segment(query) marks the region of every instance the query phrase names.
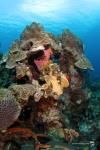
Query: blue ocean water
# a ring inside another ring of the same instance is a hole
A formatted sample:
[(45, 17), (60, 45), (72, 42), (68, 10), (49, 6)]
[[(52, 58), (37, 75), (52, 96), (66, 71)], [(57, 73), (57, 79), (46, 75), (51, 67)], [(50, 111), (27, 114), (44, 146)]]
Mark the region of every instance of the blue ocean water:
[(1, 45), (0, 49), (3, 53), (7, 53), (8, 50), (12, 42), (13, 41), (18, 38), (25, 27), (27, 25), (34, 21), (41, 23), (45, 28), (46, 30), (54, 33), (55, 34), (59, 34), (64, 28), (68, 28), (69, 29), (82, 39), (83, 43), (84, 43), (85, 53), (92, 63), (95, 69), (93, 73), (95, 77), (100, 77), (100, 65), (99, 67), (100, 61), (100, 0), (47, 0), (8, 0), (10, 1), (4, 0), (0, 0), (0, 45)]

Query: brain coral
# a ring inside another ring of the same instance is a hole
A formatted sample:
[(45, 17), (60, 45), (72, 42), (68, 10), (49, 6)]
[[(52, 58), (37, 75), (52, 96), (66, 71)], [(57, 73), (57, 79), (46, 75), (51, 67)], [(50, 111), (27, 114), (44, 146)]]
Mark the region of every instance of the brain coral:
[(10, 90), (6, 89), (0, 89), (0, 129), (1, 131), (7, 129), (7, 127), (8, 127), (14, 123), (18, 117), (20, 113), (21, 109), (20, 105), (19, 104), (16, 100), (14, 96), (12, 94)]

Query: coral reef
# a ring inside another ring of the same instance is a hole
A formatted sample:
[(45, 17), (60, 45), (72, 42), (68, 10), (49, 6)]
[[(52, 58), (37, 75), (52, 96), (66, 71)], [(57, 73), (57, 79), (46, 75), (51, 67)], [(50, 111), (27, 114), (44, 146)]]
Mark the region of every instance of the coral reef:
[[(5, 59), (1, 61), (0, 66), (0, 70), (3, 76), (7, 76), (2, 81), (0, 85), (1, 86), (0, 93), (0, 128), (1, 132), (0, 135), (2, 150), (4, 150), (2, 142), (6, 143), (9, 135), (10, 138), (15, 137), (15, 143), (18, 139), (21, 144), (20, 138), (28, 138), (28, 140), (31, 136), (34, 140), (35, 135), (42, 133), (42, 140), (35, 138), (35, 143), (37, 142), (34, 149), (38, 150), (44, 148), (49, 148), (47, 136), (43, 136), (46, 132), (48, 136), (53, 132), (58, 132), (58, 137), (62, 138), (69, 142), (72, 142), (74, 137), (78, 137), (79, 133), (73, 129), (75, 129), (82, 132), (82, 126), (78, 127), (79, 120), (80, 118), (79, 114), (85, 111), (88, 106), (88, 100), (89, 98), (88, 89), (84, 87), (85, 81), (83, 71), (87, 69), (93, 70), (93, 68), (91, 64), (84, 54), (84, 49), (82, 41), (73, 34), (69, 30), (65, 30), (62, 34), (57, 37), (54, 35), (45, 31), (43, 27), (39, 24), (34, 22), (31, 25), (26, 27), (22, 33), (19, 40), (14, 41), (9, 51), (9, 52)], [(62, 147), (62, 149), (67, 149), (67, 147), (63, 145), (58, 144), (54, 147)], [(3, 135), (3, 130), (6, 130)], [(14, 128), (10, 129), (13, 125)], [(8, 73), (8, 76), (5, 75)], [(6, 84), (3, 83), (6, 82)]]

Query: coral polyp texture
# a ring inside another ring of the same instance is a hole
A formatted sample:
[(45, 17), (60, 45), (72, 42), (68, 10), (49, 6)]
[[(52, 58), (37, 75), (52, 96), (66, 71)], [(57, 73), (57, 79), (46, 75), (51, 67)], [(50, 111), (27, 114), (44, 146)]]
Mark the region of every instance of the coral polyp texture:
[(10, 90), (6, 89), (0, 89), (0, 130), (5, 130), (16, 121), (16, 120), (20, 114), (21, 110), (21, 108), (19, 104), (16, 100), (16, 99), (13, 94), (12, 94)]
[[(70, 129), (70, 123), (66, 124), (66, 119), (64, 119), (67, 111), (71, 111), (73, 113), (83, 111), (86, 104), (88, 98), (87, 89), (84, 88), (85, 79), (83, 74), (84, 70), (88, 69), (92, 70), (93, 66), (85, 55), (84, 52), (84, 47), (82, 41), (78, 38), (72, 33), (68, 30), (64, 30), (58, 37), (50, 33), (45, 31), (43, 27), (38, 23), (33, 23), (25, 28), (18, 40), (14, 41), (9, 51), (5, 61), (2, 60), (0, 65), (7, 71), (11, 70), (13, 72), (8, 79), (12, 78), (11, 82), (5, 88), (4, 84), (1, 85), (0, 94), (0, 131), (9, 129), (12, 125), (14, 126), (15, 122), (19, 120), (20, 123), (19, 126), (28, 128), (37, 132), (42, 132), (56, 130), (61, 130), (66, 140), (72, 140), (73, 137), (78, 137), (79, 135), (77, 131)], [(67, 122), (71, 122), (70, 121), (67, 117)]]

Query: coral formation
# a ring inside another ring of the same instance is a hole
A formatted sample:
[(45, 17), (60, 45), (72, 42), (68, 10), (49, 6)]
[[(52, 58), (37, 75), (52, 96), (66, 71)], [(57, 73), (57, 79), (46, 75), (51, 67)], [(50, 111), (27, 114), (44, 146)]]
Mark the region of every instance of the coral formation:
[(43, 85), (45, 90), (45, 94), (49, 96), (53, 96), (54, 98), (58, 99), (61, 94), (63, 94), (63, 91), (65, 87), (66, 89), (69, 85), (69, 82), (66, 77), (65, 74), (63, 74), (60, 70), (59, 66), (56, 64), (50, 63), (52, 64), (47, 65), (49, 66), (45, 68), (47, 69), (43, 69), (43, 77), (46, 82), (47, 83)]
[(75, 66), (79, 67), (77, 68), (85, 69), (89, 69), (93, 70), (93, 67), (88, 59), (87, 59), (83, 54), (77, 62), (75, 62)]
[(93, 67), (89, 61), (84, 54), (84, 47), (81, 40), (78, 38), (72, 33), (68, 30), (63, 30), (65, 31), (61, 34), (60, 39), (61, 40), (63, 49), (70, 53), (74, 58), (74, 61), (76, 62), (74, 62), (76, 66), (82, 69), (91, 69), (92, 71)]
[[(16, 47), (13, 47), (16, 45), (12, 46), (12, 48), (11, 48), (7, 58), (6, 67), (7, 68), (11, 69), (15, 67), (16, 67), (18, 61), (19, 63), (20, 61), (25, 59), (27, 57), (26, 52), (20, 50), (20, 47), (19, 49)], [(13, 43), (16, 44), (17, 47), (17, 44), (18, 43)]]
[[(61, 129), (58, 135), (63, 135), (62, 137), (67, 141), (72, 141), (73, 137), (78, 137), (80, 134), (73, 129), (69, 129), (74, 126), (70, 126), (70, 121), (74, 118), (73, 122), (78, 113), (82, 112), (87, 104), (88, 98), (87, 90), (84, 86), (85, 81), (83, 73), (83, 70), (89, 69), (93, 69), (92, 65), (86, 57), (84, 53), (84, 49), (82, 41), (73, 34), (69, 30), (65, 30), (59, 37), (45, 31), (41, 25), (37, 23), (32, 23), (31, 25), (26, 27), (22, 33), (19, 40), (16, 40), (12, 45), (7, 56), (6, 57), (5, 61), (2, 61), (0, 68), (2, 72), (2, 66), (8, 72), (9, 70), (13, 72), (14, 71), (13, 75), (9, 73), (11, 78), (13, 78), (7, 87), (2, 85), (0, 91), (0, 130), (8, 129), (10, 127), (15, 125), (15, 121), (20, 121), (18, 127), (23, 127), (28, 128), (37, 132), (43, 133), (56, 130)], [(28, 138), (32, 135), (28, 130), (28, 135), (25, 129), (19, 130), (14, 128), (12, 133), (16, 134), (20, 132)], [(48, 148), (48, 145), (39, 144), (41, 145), (37, 145), (37, 150), (43, 148)], [(69, 118), (65, 119), (69, 112), (73, 114)], [(77, 125), (77, 119), (75, 123), (76, 123), (75, 128)], [(8, 81), (10, 79), (8, 75)]]
[(20, 85), (13, 85), (8, 88), (13, 92), (14, 96), (15, 95), (18, 102), (22, 104), (20, 105), (27, 103), (30, 96), (32, 97), (33, 96), (34, 98), (35, 93), (39, 91), (37, 91), (38, 89), (41, 93), (41, 97), (42, 96), (42, 92), (39, 90), (39, 86), (34, 82), (34, 84), (30, 84)]
[(20, 105), (19, 104), (16, 100), (16, 99), (13, 94), (12, 94), (10, 90), (6, 89), (0, 89), (0, 131), (5, 130), (16, 121), (19, 115), (20, 115), (21, 109)]

